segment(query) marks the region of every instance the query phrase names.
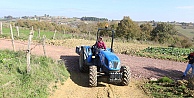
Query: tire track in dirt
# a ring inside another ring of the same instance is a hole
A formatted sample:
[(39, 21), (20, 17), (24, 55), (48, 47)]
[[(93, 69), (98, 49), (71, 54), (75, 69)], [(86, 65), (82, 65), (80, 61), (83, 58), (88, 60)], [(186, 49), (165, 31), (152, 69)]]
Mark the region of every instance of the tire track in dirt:
[[(46, 53), (48, 56), (53, 58), (57, 60), (61, 59), (64, 60), (66, 68), (67, 68), (70, 74), (70, 78), (68, 78), (64, 85), (59, 86), (57, 90), (49, 97), (52, 98), (103, 98), (145, 98), (147, 97), (142, 90), (139, 89), (137, 85), (143, 77), (144, 78), (148, 78), (153, 77), (158, 78), (164, 76), (168, 76), (173, 78), (174, 79), (179, 79), (186, 66), (186, 63), (177, 62), (165, 60), (159, 60), (155, 59), (138, 57), (119, 54), (118, 55), (123, 65), (130, 66), (132, 75), (131, 83), (127, 86), (117, 86), (112, 84), (108, 84), (103, 82), (99, 82), (97, 87), (91, 87), (93, 88), (88, 87), (88, 74), (84, 73), (80, 73), (78, 69), (78, 62), (79, 56), (75, 53), (75, 49), (72, 49), (60, 46), (54, 46), (46, 45)], [(8, 49), (12, 50), (12, 45), (11, 40), (7, 39), (0, 39), (0, 49)], [(27, 48), (27, 42), (19, 41), (15, 41), (15, 45), (17, 50), (26, 50)], [(39, 55), (43, 55), (43, 49), (41, 45), (37, 45), (31, 52), (33, 54)], [(30, 46), (34, 48), (35, 45)]]

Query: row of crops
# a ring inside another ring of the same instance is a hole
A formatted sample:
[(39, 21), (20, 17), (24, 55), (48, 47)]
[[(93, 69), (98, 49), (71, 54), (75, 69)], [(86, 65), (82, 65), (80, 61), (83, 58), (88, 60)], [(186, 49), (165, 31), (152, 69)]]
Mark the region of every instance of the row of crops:
[(137, 53), (138, 56), (148, 57), (153, 58), (166, 59), (178, 61), (185, 62), (186, 60), (185, 58), (192, 52), (194, 52), (194, 49), (192, 48), (179, 48), (169, 47), (165, 48), (161, 47), (149, 47), (145, 49), (138, 52)]
[(190, 52), (194, 52), (194, 49), (190, 48), (176, 48), (170, 47), (166, 48), (160, 47), (149, 47), (141, 51), (143, 52), (147, 52), (155, 54), (163, 54), (177, 56), (187, 56)]

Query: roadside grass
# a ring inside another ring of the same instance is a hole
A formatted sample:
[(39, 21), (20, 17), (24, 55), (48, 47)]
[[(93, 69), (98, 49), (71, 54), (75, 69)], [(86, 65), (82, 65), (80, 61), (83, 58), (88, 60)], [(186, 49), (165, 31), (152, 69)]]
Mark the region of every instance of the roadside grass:
[(155, 98), (193, 98), (194, 96), (194, 90), (190, 89), (190, 87), (188, 85), (188, 81), (186, 80), (181, 80), (175, 81), (167, 77), (163, 77), (161, 78), (156, 81), (148, 81), (148, 82), (143, 84), (142, 87), (146, 94)]
[(48, 97), (50, 93), (48, 93), (57, 87), (49, 87), (50, 84), (55, 83), (59, 83), (63, 84), (64, 81), (69, 77), (69, 73), (68, 72), (64, 66), (64, 63), (59, 63), (56, 61), (50, 58), (43, 56), (38, 56), (32, 55), (31, 58), (31, 69), (30, 74), (27, 74), (26, 69), (26, 64), (27, 66), (26, 59), (26, 53), (19, 51), (15, 52), (7, 50), (0, 50), (0, 98), (46, 98)]
[[(158, 45), (144, 44), (139, 43), (135, 42), (132, 43), (128, 42), (122, 43), (124, 42), (114, 42), (113, 49), (115, 53), (119, 53), (128, 54), (136, 53), (138, 51), (146, 48), (150, 46), (155, 47), (159, 46)], [(47, 40), (47, 42), (45, 43), (52, 45), (60, 46), (64, 46), (70, 48), (75, 48), (77, 46), (85, 45), (90, 46), (94, 45), (96, 41), (94, 40), (77, 39), (76, 39), (66, 39), (62, 40)], [(106, 47), (110, 48), (111, 44), (111, 42), (107, 41), (106, 43), (105, 41)]]

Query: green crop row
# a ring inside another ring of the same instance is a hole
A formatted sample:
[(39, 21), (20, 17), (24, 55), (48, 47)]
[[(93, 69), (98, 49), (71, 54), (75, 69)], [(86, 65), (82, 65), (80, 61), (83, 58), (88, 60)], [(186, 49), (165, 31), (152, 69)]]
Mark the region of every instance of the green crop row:
[(192, 48), (180, 48), (168, 47), (166, 48), (162, 47), (149, 47), (145, 49), (138, 52), (137, 53), (138, 56), (148, 57), (152, 58), (167, 59), (177, 61), (181, 61), (183, 62), (187, 60), (185, 58), (192, 52), (194, 52), (194, 49)]
[(194, 49), (190, 48), (178, 48), (170, 47), (166, 48), (160, 47), (149, 47), (145, 49), (141, 52), (146, 52), (154, 54), (163, 54), (177, 56), (187, 56), (189, 53), (194, 51)]

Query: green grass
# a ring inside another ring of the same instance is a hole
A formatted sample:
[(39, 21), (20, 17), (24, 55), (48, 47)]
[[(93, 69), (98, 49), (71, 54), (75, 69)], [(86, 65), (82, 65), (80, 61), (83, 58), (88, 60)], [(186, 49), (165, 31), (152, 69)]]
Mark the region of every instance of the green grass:
[[(18, 36), (16, 28), (13, 28), (14, 39), (18, 39), (27, 40), (30, 32), (30, 30), (21, 28), (19, 29), (20, 33), (19, 38)], [(45, 31), (41, 30), (40, 32), (40, 36), (42, 39), (43, 35), (45, 35), (47, 39), (53, 39), (54, 34), (54, 30), (53, 32), (51, 31)], [(64, 39), (69, 38), (73, 35), (69, 34), (63, 34), (59, 32), (57, 32), (55, 36), (55, 39)], [(5, 28), (4, 26), (3, 31), (3, 35), (0, 35), (0, 37), (10, 38), (10, 28)], [(40, 39), (38, 33), (38, 31), (34, 31), (33, 40), (38, 40)]]
[(60, 64), (50, 58), (42, 56), (39, 57), (32, 55), (31, 60), (31, 69), (30, 74), (26, 74), (26, 64), (27, 66), (26, 59), (26, 53), (20, 51), (16, 52), (11, 51), (7, 50), (0, 50), (0, 98), (44, 98), (48, 97), (50, 91), (56, 87), (48, 87), (53, 83), (60, 83), (64, 82), (66, 78), (70, 76), (68, 72), (64, 66), (63, 63)]

